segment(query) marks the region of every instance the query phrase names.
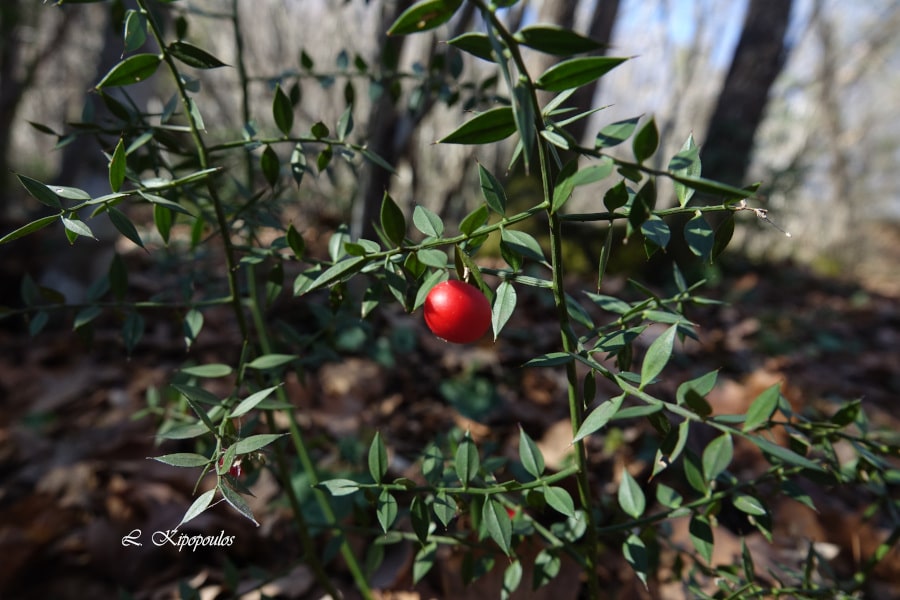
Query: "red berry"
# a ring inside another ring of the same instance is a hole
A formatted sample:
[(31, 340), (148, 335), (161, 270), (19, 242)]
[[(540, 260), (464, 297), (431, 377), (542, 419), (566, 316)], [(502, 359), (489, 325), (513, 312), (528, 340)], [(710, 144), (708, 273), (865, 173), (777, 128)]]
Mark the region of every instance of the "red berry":
[(458, 280), (449, 280), (436, 285), (429, 293), (424, 304), (424, 317), (429, 329), (437, 336), (447, 341), (460, 344), (473, 342), (484, 336), (491, 324), (491, 307), (486, 297), (476, 287)]

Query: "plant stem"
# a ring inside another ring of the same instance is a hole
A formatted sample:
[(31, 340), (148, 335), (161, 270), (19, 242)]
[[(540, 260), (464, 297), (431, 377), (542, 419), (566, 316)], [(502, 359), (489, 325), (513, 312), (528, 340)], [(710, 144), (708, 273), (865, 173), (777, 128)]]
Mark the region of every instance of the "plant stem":
[[(536, 134), (534, 139), (521, 139), (524, 146), (535, 142), (537, 147), (545, 208), (549, 221), (550, 247), (554, 303), (556, 307), (563, 351), (569, 353), (576, 351), (577, 339), (572, 330), (569, 318), (564, 283), (564, 275), (561, 224), (560, 216), (552, 209), (554, 186), (552, 180), (552, 167), (549, 161), (546, 143)], [(587, 548), (584, 554), (584, 572), (587, 578), (589, 597), (600, 598), (600, 588), (597, 570), (597, 558), (599, 550), (599, 539), (592, 509), (593, 504), (588, 473), (587, 451), (582, 439), (573, 444), (577, 468), (575, 475), (579, 500), (585, 516)], [(535, 133), (543, 130), (545, 126), (533, 79), (529, 75), (517, 42), (492, 10), (481, 0), (473, 0), (490, 21), (490, 25), (503, 40), (517, 69), (520, 81), (524, 81), (527, 92), (525, 99), (531, 106), (531, 113), (534, 117)], [(584, 405), (579, 393), (578, 379), (575, 362), (571, 361), (566, 365), (567, 385), (567, 395), (573, 434), (580, 428), (584, 415)], [(510, 89), (511, 96), (515, 97), (514, 89)]]
[[(318, 558), (308, 526), (295, 492), (287, 465), (279, 445), (276, 449), (279, 462), (279, 474), (290, 503), (300, 534), (307, 560), (317, 574), (317, 578), (333, 597), (339, 597), (328, 586), (332, 585)], [(324, 493), (316, 487), (319, 482), (316, 470), (296, 421), (294, 410), (288, 410), (290, 436), (296, 453), (303, 469), (309, 479), (312, 492), (325, 518), (331, 527), (337, 528), (335, 515)], [(258, 297), (254, 265), (247, 266), (249, 308), (258, 335), (260, 348), (263, 354), (271, 353), (273, 348), (263, 316)], [(341, 542), (340, 550), (360, 594), (367, 599), (373, 598), (372, 592), (361, 568), (346, 539)], [(280, 403), (291, 404), (283, 386), (278, 386), (275, 391)], [(271, 411), (266, 411), (268, 426), (273, 433), (278, 432)]]
[[(209, 169), (209, 155), (193, 110), (193, 104), (174, 59), (168, 51), (160, 27), (146, 6), (146, 0), (137, 0), (137, 4), (147, 19), (149, 29), (160, 50), (162, 57), (168, 68), (177, 87), (182, 106), (189, 124), (191, 136), (197, 151), (197, 158), (201, 169)], [(238, 326), (243, 340), (248, 340), (248, 328), (241, 301), (237, 276), (237, 266), (236, 254), (230, 234), (230, 225), (226, 216), (223, 202), (214, 183), (208, 177), (206, 181), (207, 189), (215, 211), (217, 227), (222, 238), (227, 271), (230, 299)]]

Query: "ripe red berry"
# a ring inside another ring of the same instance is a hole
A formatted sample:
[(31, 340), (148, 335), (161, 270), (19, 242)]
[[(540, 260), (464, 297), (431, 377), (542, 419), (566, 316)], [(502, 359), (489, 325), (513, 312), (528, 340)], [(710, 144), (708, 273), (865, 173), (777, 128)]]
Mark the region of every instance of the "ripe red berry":
[(460, 344), (474, 342), (483, 336), (491, 325), (491, 307), (486, 297), (476, 287), (458, 280), (449, 280), (436, 285), (429, 293), (424, 304), (424, 317), (429, 329), (437, 336), (447, 341)]

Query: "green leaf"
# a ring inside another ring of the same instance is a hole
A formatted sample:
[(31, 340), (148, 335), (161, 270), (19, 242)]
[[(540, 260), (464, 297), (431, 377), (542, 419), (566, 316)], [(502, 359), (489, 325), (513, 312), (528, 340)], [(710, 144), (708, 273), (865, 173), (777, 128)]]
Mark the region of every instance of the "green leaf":
[(690, 538), (694, 547), (700, 556), (705, 560), (707, 564), (711, 563), (714, 544), (713, 532), (708, 519), (706, 516), (696, 514), (692, 516), (689, 526), (689, 532)]
[(664, 484), (661, 483), (657, 484), (656, 496), (657, 500), (661, 505), (671, 509), (677, 509), (682, 505), (683, 497), (674, 489)]
[(548, 505), (561, 514), (570, 518), (576, 518), (576, 513), (574, 503), (569, 493), (564, 488), (556, 486), (548, 486), (544, 488), (544, 496)]
[(97, 89), (128, 85), (146, 80), (155, 73), (161, 61), (161, 55), (145, 53), (132, 55), (117, 64), (106, 74), (96, 86)]
[(278, 128), (285, 136), (289, 135), (293, 125), (294, 117), (294, 107), (289, 98), (284, 92), (280, 85), (276, 85), (272, 109), (273, 116), (275, 123)]
[(304, 175), (307, 171), (308, 162), (302, 144), (298, 142), (292, 151), (290, 159), (290, 167), (292, 176), (296, 184), (299, 186), (302, 181)]
[(402, 13), (387, 31), (388, 35), (404, 35), (433, 29), (449, 21), (462, 4), (462, 0), (423, 0), (411, 6)]
[(689, 450), (684, 453), (683, 469), (685, 474), (685, 478), (689, 485), (697, 491), (705, 495), (709, 493), (709, 488), (706, 480), (703, 476), (702, 468), (699, 457)]
[(550, 68), (534, 82), (538, 88), (550, 91), (561, 91), (578, 87), (596, 80), (628, 59), (621, 57), (596, 56), (594, 57), (580, 57), (563, 61)]
[(77, 330), (85, 326), (102, 314), (102, 310), (99, 306), (93, 305), (95, 306), (88, 306), (79, 311), (73, 320), (73, 330)]
[(533, 440), (524, 430), (520, 423), (519, 450), (518, 450), (521, 463), (526, 472), (536, 479), (540, 478), (544, 471), (545, 465), (542, 454)]
[(551, 211), (555, 213), (568, 201), (575, 188), (575, 183), (573, 179), (577, 171), (577, 160), (570, 160), (560, 171), (555, 182), (551, 204)]
[(174, 222), (174, 215), (172, 210), (166, 206), (159, 204), (153, 204), (153, 220), (157, 230), (164, 243), (168, 245), (170, 238), (171, 229)]
[(495, 142), (505, 139), (517, 131), (516, 122), (512, 107), (502, 106), (490, 109), (479, 114), (462, 125), (439, 141), (443, 143), (464, 144), (486, 144)]
[(573, 444), (598, 431), (602, 428), (613, 418), (620, 408), (625, 398), (625, 394), (621, 394), (602, 403), (592, 410), (584, 420), (573, 439)]
[(595, 148), (606, 148), (613, 147), (622, 143), (628, 139), (632, 135), (641, 117), (634, 117), (621, 121), (615, 122), (602, 128), (596, 137), (595, 144)]
[(243, 400), (231, 411), (230, 416), (234, 418), (240, 417), (252, 410), (261, 402), (270, 396), (272, 392), (278, 388), (278, 386), (272, 386), (258, 391), (252, 394)]
[(434, 248), (426, 248), (418, 251), (415, 254), (419, 261), (424, 265), (440, 269), (446, 268), (448, 259), (445, 251)]
[(71, 219), (64, 217), (60, 217), (60, 219), (67, 231), (70, 232), (76, 236), (80, 236), (89, 237), (93, 239), (96, 239), (91, 230), (84, 222), (76, 218)]
[(480, 163), (478, 163), (479, 176), (482, 193), (489, 208), (501, 216), (505, 214), (507, 198), (502, 184)]
[(172, 43), (168, 47), (168, 52), (173, 56), (185, 64), (192, 67), (200, 69), (212, 69), (222, 67), (228, 65), (206, 51), (191, 44), (183, 41), (177, 41)]
[(126, 14), (123, 37), (124, 39), (124, 54), (128, 54), (133, 52), (140, 48), (145, 42), (147, 37), (147, 22), (146, 18), (141, 12), (129, 9)]
[(413, 566), (413, 584), (418, 583), (432, 568), (437, 557), (437, 553), (438, 545), (433, 542), (424, 546), (416, 553)]
[(339, 118), (337, 124), (337, 135), (339, 140), (343, 141), (352, 131), (354, 126), (354, 122), (352, 114), (352, 103), (347, 106)]
[(646, 500), (643, 491), (639, 485), (625, 468), (622, 472), (622, 480), (619, 487), (618, 494), (618, 503), (625, 513), (635, 519), (639, 518), (644, 513), (646, 506)]
[(295, 257), (299, 260), (303, 258), (305, 250), (305, 242), (301, 234), (296, 230), (292, 224), (290, 224), (286, 233), (286, 241), (293, 252)]
[(427, 236), (438, 238), (442, 236), (444, 231), (444, 225), (441, 219), (437, 214), (421, 205), (416, 205), (413, 212), (413, 224), (420, 232)]
[(482, 524), (490, 536), (497, 544), (506, 555), (510, 555), (511, 544), (512, 526), (510, 518), (504, 506), (498, 501), (491, 497), (489, 497), (484, 500), (482, 515)]
[(179, 528), (184, 524), (195, 518), (209, 507), (214, 497), (217, 488), (213, 488), (198, 496), (188, 509), (177, 527)]
[(62, 207), (60, 200), (56, 193), (44, 184), (36, 180), (21, 174), (16, 174), (16, 176), (31, 196), (46, 205), (56, 209), (61, 209)]
[(398, 246), (402, 245), (406, 234), (406, 230), (407, 226), (404, 214), (386, 190), (383, 196), (380, 212), (380, 219), (382, 228), (388, 239), (393, 243)]
[(504, 571), (503, 576), (503, 586), (501, 592), (501, 600), (508, 600), (513, 592), (518, 588), (521, 583), (523, 572), (523, 568), (521, 562), (517, 559), (513, 559)]
[(733, 502), (734, 506), (743, 512), (751, 515), (758, 516), (766, 515), (768, 511), (759, 499), (748, 494), (738, 493), (733, 498)]
[(291, 354), (286, 354), (270, 353), (272, 354), (261, 355), (246, 365), (249, 368), (260, 370), (273, 369), (287, 364), (295, 360), (299, 359), (299, 356)]
[(541, 263), (547, 262), (539, 243), (533, 236), (524, 231), (509, 229), (501, 229), (501, 240), (513, 251), (523, 257), (534, 260)]
[(487, 223), (490, 213), (486, 204), (481, 204), (464, 218), (462, 220), (459, 225), (459, 232), (465, 235), (470, 236), (478, 229)]
[(701, 258), (706, 259), (710, 258), (713, 247), (714, 235), (703, 214), (698, 211), (692, 219), (685, 225), (684, 236), (691, 252)]
[(488, 62), (496, 62), (492, 53), (493, 48), (489, 38), (486, 34), (482, 33), (468, 32), (453, 38), (447, 41), (448, 44)]
[(567, 352), (553, 352), (540, 355), (528, 360), (523, 366), (530, 367), (553, 367), (567, 364), (575, 360), (572, 354)]
[(548, 54), (567, 56), (603, 49), (604, 45), (592, 39), (583, 36), (568, 29), (553, 25), (540, 24), (525, 27), (515, 34), (515, 39), (524, 45)]
[(219, 487), (226, 502), (240, 514), (252, 522), (258, 527), (259, 523), (255, 519), (249, 506), (240, 495), (240, 494), (227, 485), (221, 485)]
[(375, 483), (380, 483), (387, 472), (388, 468), (388, 459), (387, 450), (381, 437), (380, 432), (376, 432), (370, 445), (368, 455), (368, 465), (369, 471)]
[(323, 272), (310, 284), (301, 290), (301, 294), (305, 294), (343, 279), (362, 269), (369, 260), (365, 257), (353, 257), (344, 260), (340, 260)]
[(180, 369), (180, 372), (188, 376), (204, 378), (216, 378), (228, 376), (234, 371), (229, 365), (223, 364), (218, 364), (214, 363), (187, 367)]
[(646, 588), (649, 568), (649, 560), (647, 550), (643, 540), (637, 535), (632, 533), (623, 544), (622, 549), (623, 555), (637, 576)]
[(743, 436), (756, 445), (765, 454), (769, 455), (768, 460), (772, 463), (772, 458), (777, 459), (785, 463), (807, 468), (819, 472), (825, 471), (817, 464), (789, 449), (778, 445), (764, 438), (754, 435)]
[(190, 468), (201, 467), (210, 463), (210, 458), (200, 454), (192, 453), (174, 453), (155, 457), (151, 457), (152, 459), (172, 466)]
[(644, 237), (646, 254), (648, 258), (658, 249), (665, 249), (668, 245), (671, 236), (669, 227), (661, 218), (655, 215), (651, 215), (641, 226), (641, 232)]
[(477, 475), (480, 465), (480, 461), (477, 448), (468, 431), (460, 442), (455, 455), (455, 465), (458, 478), (465, 488), (472, 480)]
[(111, 190), (115, 193), (119, 192), (126, 176), (126, 171), (127, 163), (124, 143), (124, 139), (120, 138), (116, 146), (109, 164), (109, 181)]
[(432, 509), (433, 511), (444, 527), (447, 527), (455, 517), (457, 512), (457, 504), (453, 497), (443, 491), (436, 493)]
[(495, 341), (514, 312), (517, 302), (517, 294), (513, 285), (509, 281), (505, 280), (499, 284), (495, 294), (492, 310), (492, 327), (494, 334)]
[(0, 245), (7, 243), (24, 236), (44, 228), (53, 223), (59, 218), (59, 215), (50, 215), (36, 220), (29, 223), (3, 236), (0, 240)]
[(142, 240), (135, 226), (124, 213), (115, 207), (109, 206), (107, 212), (110, 220), (117, 230), (125, 237), (140, 247), (144, 247)]
[[(699, 156), (699, 148), (694, 141), (692, 133), (687, 139), (678, 153), (669, 161), (668, 170), (681, 176), (694, 177), (699, 177), (701, 174), (701, 164)], [(680, 206), (684, 207), (690, 200), (694, 193), (693, 189), (678, 181), (674, 181), (674, 187)]]
[(633, 140), (632, 145), (635, 158), (638, 163), (642, 163), (653, 155), (657, 149), (659, 144), (659, 133), (653, 117), (651, 117), (638, 131)]
[(265, 178), (270, 187), (274, 188), (278, 181), (280, 174), (280, 160), (276, 152), (270, 145), (266, 145), (260, 156), (260, 167)]
[(733, 457), (733, 441), (731, 435), (726, 432), (712, 440), (705, 448), (702, 457), (702, 463), (704, 476), (707, 481), (712, 482), (723, 472), (727, 469), (731, 462)]
[(337, 497), (349, 495), (356, 493), (360, 488), (359, 483), (348, 479), (339, 478), (328, 480), (319, 483), (319, 487), (325, 488), (332, 496)]
[(426, 544), (431, 523), (429, 508), (427, 503), (420, 495), (415, 495), (410, 504), (409, 512), (411, 524), (416, 537), (421, 544)]
[(272, 443), (287, 434), (260, 434), (250, 436), (239, 441), (233, 445), (236, 455), (247, 454), (258, 450)]
[(751, 404), (747, 411), (746, 416), (742, 430), (744, 432), (751, 432), (767, 424), (777, 408), (780, 396), (780, 384), (774, 384), (758, 395)]
[(670, 173), (669, 175), (674, 181), (682, 184), (691, 189), (711, 195), (724, 196), (727, 201), (733, 201), (748, 197), (755, 193), (755, 189), (748, 189), (735, 187), (705, 178), (686, 175), (680, 175), (676, 173)]
[(662, 371), (668, 362), (671, 356), (678, 325), (672, 325), (651, 344), (647, 351), (642, 365), (640, 383), (639, 389), (643, 389), (647, 385), (653, 382)]
[(382, 489), (377, 501), (376, 516), (383, 532), (386, 533), (396, 520), (399, 513), (398, 503), (395, 497), (386, 489)]

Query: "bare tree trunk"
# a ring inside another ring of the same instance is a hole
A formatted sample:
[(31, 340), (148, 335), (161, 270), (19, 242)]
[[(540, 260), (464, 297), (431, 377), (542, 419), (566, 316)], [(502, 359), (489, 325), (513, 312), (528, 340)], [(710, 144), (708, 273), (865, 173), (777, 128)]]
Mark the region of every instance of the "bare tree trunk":
[[(20, 0), (4, 0), (0, 5), (0, 190), (8, 190), (10, 166), (10, 146), (13, 126), (20, 105), (26, 92), (31, 88), (40, 68), (59, 46), (68, 33), (72, 21), (71, 12), (64, 12), (55, 27), (50, 43), (43, 47), (34, 48), (26, 57), (22, 51), (26, 42), (19, 36), (20, 28), (26, 25), (35, 26), (41, 16), (26, 12), (36, 10)], [(4, 200), (0, 201), (0, 216), (9, 209), (5, 204), (8, 194), (3, 195)]]
[(768, 99), (769, 91), (785, 62), (787, 51), (784, 42), (793, 0), (749, 0), (741, 35), (715, 109), (709, 123), (707, 138), (702, 147), (703, 175), (732, 185), (741, 185), (751, 159), (755, 133), (762, 119)]

